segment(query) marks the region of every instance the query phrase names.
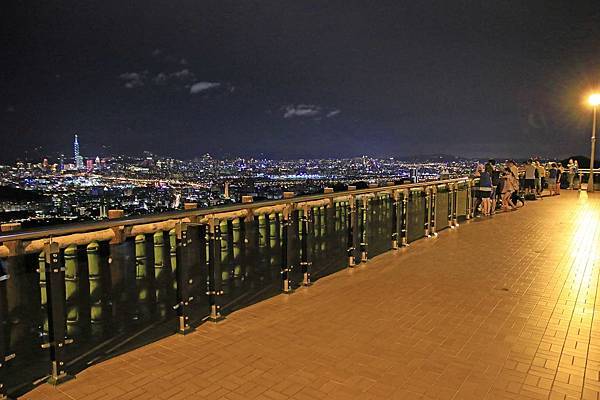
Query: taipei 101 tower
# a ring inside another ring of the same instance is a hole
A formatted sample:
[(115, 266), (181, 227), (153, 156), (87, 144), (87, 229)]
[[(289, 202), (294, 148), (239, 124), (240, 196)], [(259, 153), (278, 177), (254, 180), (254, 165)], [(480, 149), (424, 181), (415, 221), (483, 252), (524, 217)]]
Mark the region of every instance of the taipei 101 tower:
[(78, 138), (78, 134), (75, 134), (74, 141), (73, 150), (74, 148), (74, 161), (77, 169), (80, 170), (84, 168), (83, 159), (83, 158), (80, 154)]

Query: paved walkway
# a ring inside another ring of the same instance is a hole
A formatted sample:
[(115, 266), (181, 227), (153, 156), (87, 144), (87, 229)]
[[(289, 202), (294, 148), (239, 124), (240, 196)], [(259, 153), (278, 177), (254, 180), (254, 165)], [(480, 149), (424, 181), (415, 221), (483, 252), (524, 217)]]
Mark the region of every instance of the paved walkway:
[(226, 399), (230, 400), (329, 399), (600, 399), (600, 314), (598, 283), (600, 271), (600, 194), (589, 198), (585, 193), (565, 192), (560, 196), (530, 203), (520, 210), (462, 224), (459, 229), (442, 231), (437, 238), (422, 240), (396, 252), (387, 253), (354, 270), (343, 271), (318, 281), (315, 285), (288, 296), (280, 296), (234, 313), (219, 325), (205, 324), (188, 337), (173, 336), (87, 369), (57, 389), (44, 384), (24, 397), (31, 399)]

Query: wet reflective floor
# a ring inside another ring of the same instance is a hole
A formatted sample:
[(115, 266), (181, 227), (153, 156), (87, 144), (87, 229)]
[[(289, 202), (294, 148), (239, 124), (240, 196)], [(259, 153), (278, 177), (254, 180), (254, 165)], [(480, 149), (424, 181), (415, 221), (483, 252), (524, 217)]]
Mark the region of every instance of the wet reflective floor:
[(465, 222), (458, 229), (440, 231), (438, 237), (420, 240), (398, 251), (385, 253), (354, 269), (340, 271), (288, 296), (281, 295), (235, 312), (218, 324), (204, 324), (188, 336), (172, 336), (89, 368), (72, 380), (56, 388), (44, 384), (23, 397), (30, 399), (262, 399), (600, 399), (600, 303), (598, 285), (600, 270), (600, 194), (589, 196), (584, 192), (563, 191), (563, 195), (527, 203), (521, 210)]

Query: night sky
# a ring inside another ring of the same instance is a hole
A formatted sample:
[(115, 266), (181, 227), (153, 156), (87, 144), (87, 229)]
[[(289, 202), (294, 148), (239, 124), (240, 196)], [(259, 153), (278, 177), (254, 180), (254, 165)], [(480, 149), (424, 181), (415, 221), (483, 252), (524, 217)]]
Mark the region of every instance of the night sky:
[(73, 133), (79, 134), (83, 155), (140, 154), (143, 150), (190, 159), (208, 152), (214, 155), (289, 157), (398, 156), (438, 153), (475, 157), (565, 156), (588, 153), (592, 114), (582, 99), (600, 80), (600, 1), (560, 0), (428, 1), (268, 0), (21, 1), (3, 0), (1, 16), (0, 131), (3, 160), (62, 152), (70, 156)]

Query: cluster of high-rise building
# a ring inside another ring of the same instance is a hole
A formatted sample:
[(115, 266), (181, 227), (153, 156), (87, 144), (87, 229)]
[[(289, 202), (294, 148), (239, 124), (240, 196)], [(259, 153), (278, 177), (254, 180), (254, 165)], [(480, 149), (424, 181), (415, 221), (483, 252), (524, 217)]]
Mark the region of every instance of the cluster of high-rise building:
[(48, 158), (43, 159), (41, 165), (34, 163), (17, 163), (19, 165), (27, 166), (27, 168), (31, 168), (32, 164), (35, 167), (39, 167), (48, 172), (58, 173), (78, 171), (83, 172), (90, 172), (101, 169), (105, 166), (106, 160), (97, 156), (94, 158), (86, 158), (81, 155), (78, 135), (74, 134), (73, 151), (73, 158), (67, 157), (62, 154), (58, 156), (55, 163), (50, 163)]
[(433, 157), (410, 160), (369, 157), (279, 160), (263, 158), (235, 158), (219, 159), (207, 154), (192, 160), (181, 160), (170, 157), (160, 157), (146, 151), (140, 157), (120, 156), (85, 158), (80, 153), (79, 137), (75, 134), (72, 159), (46, 157), (37, 163), (19, 162), (11, 166), (0, 166), (0, 188), (10, 188), (10, 193), (0, 197), (0, 222), (17, 221), (26, 226), (78, 220), (95, 220), (105, 218), (108, 209), (123, 209), (126, 215), (152, 213), (181, 208), (185, 202), (195, 202), (201, 207), (240, 201), (242, 195), (253, 195), (257, 200), (281, 198), (283, 191), (292, 191), (298, 194), (316, 193), (329, 186), (341, 189), (346, 185), (388, 182), (406, 182), (467, 174), (473, 170), (474, 161)]

